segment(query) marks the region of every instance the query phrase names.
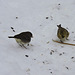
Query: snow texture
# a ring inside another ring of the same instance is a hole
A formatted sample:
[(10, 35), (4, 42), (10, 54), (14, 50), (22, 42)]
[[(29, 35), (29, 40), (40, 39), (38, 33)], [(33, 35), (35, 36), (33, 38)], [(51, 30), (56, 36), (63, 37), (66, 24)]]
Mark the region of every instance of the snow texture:
[[(53, 42), (52, 39), (56, 40), (60, 40), (57, 37), (57, 25), (60, 24), (70, 32), (69, 40), (64, 42), (73, 43), (75, 43), (75, 0), (0, 0), (0, 75), (75, 75), (75, 46), (71, 46), (57, 43)], [(13, 36), (14, 35), (24, 31), (28, 31), (32, 32), (34, 37), (30, 43), (30, 46), (27, 46), (27, 49), (21, 47), (16, 43), (15, 39), (9, 39), (8, 36), (11, 35)]]

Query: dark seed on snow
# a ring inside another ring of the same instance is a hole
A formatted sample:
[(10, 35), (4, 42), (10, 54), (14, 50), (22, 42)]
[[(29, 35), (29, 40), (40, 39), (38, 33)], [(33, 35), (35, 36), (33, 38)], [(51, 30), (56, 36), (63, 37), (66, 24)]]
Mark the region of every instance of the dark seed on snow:
[(51, 70), (50, 68), (49, 70)]
[(67, 67), (65, 68), (69, 70), (69, 68)]
[(18, 17), (15, 18), (18, 19)]
[(74, 33), (73, 31), (72, 33)]
[(71, 57), (71, 59), (74, 59), (74, 57)]
[(52, 55), (52, 52), (50, 52), (50, 55)]
[(54, 50), (51, 50), (51, 52), (54, 52)]
[(65, 52), (62, 53), (65, 54)]
[(14, 29), (12, 26), (11, 29)]
[(63, 54), (60, 53), (59, 55), (61, 56)]
[(34, 60), (36, 60), (35, 58)]
[(40, 26), (42, 26), (41, 24)]
[(59, 3), (58, 5), (60, 5)]
[(44, 60), (43, 63), (45, 64)]
[(28, 57), (30, 56), (26, 55), (24, 56)]
[(47, 20), (49, 17), (46, 17)]
[(50, 72), (51, 74), (53, 73), (51, 72)]
[(15, 30), (12, 31), (15, 32)]

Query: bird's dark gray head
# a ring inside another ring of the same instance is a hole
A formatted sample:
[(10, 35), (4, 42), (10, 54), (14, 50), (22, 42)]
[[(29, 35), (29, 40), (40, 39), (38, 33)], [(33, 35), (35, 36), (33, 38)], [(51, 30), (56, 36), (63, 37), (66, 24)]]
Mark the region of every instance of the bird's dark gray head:
[(60, 24), (56, 26), (59, 28), (61, 28), (61, 24)]
[(24, 33), (29, 37), (33, 38), (33, 36), (31, 32), (28, 31)]

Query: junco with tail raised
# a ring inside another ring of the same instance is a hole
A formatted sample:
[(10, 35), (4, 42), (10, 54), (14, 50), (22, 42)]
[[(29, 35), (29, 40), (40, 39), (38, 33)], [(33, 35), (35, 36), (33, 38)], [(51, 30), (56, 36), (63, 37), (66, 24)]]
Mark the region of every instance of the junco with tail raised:
[(67, 39), (69, 35), (68, 29), (67, 31), (65, 28), (61, 27), (61, 24), (56, 26), (58, 27), (57, 35), (61, 42), (62, 42), (66, 40), (67, 40)]

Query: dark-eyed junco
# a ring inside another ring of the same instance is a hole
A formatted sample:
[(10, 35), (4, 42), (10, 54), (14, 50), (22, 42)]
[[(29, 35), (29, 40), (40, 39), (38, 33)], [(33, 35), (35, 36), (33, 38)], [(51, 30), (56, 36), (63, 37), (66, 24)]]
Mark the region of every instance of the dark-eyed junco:
[(29, 42), (32, 40), (30, 39), (34, 37), (33, 36), (31, 32), (27, 31), (28, 32), (23, 32), (14, 36), (8, 36), (8, 38), (15, 38), (16, 42), (21, 46), (27, 48), (23, 45), (28, 44), (29, 46)]
[(57, 35), (61, 42), (65, 41), (68, 37), (69, 35), (68, 29), (67, 31), (65, 28), (61, 27), (61, 24), (56, 26), (58, 27)]

